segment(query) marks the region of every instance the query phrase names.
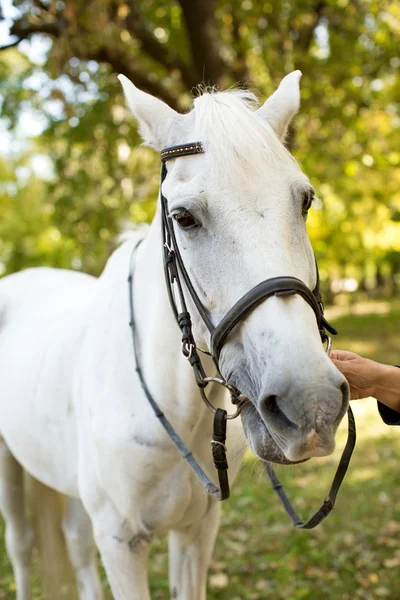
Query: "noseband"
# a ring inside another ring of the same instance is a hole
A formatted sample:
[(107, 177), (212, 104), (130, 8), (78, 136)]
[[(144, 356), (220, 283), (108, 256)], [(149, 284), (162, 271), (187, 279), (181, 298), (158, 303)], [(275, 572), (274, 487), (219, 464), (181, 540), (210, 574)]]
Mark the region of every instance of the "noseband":
[[(218, 367), (221, 350), (234, 328), (250, 314), (260, 303), (273, 296), (277, 297), (299, 295), (309, 304), (315, 315), (322, 342), (327, 344), (328, 354), (331, 347), (331, 340), (327, 332), (334, 335), (338, 332), (328, 323), (324, 316), (324, 309), (320, 292), (318, 267), (316, 262), (317, 283), (312, 291), (298, 278), (286, 276), (270, 278), (258, 284), (237, 301), (215, 328), (193, 285), (186, 269), (178, 246), (172, 221), (168, 215), (168, 203), (162, 191), (162, 186), (167, 174), (166, 161), (180, 157), (205, 153), (201, 142), (196, 142), (168, 148), (161, 151), (162, 166), (160, 188), (162, 235), (165, 280), (171, 307), (182, 333), (182, 352), (192, 367), (201, 396), (206, 405), (214, 414), (213, 438), (211, 442), (213, 459), (219, 480), (219, 487), (215, 486), (200, 466), (160, 409), (147, 387), (140, 364), (137, 350), (132, 288), (135, 248), (132, 256), (128, 281), (129, 286), (130, 324), (133, 340), (137, 372), (143, 389), (153, 410), (173, 442), (207, 490), (219, 500), (227, 499), (230, 495), (225, 445), (227, 420), (235, 418), (239, 415), (244, 404), (250, 400), (235, 387), (223, 378)], [(291, 505), (270, 463), (263, 462), (264, 467), (278, 496), (296, 527), (309, 529), (314, 527), (325, 518), (333, 508), (337, 493), (346, 472), (355, 443), (355, 426), (350, 406), (348, 410), (349, 436), (327, 499), (318, 511), (305, 522), (301, 519)], [(181, 278), (202, 320), (210, 333), (210, 353), (218, 371), (218, 377), (207, 377), (201, 362), (193, 334), (191, 316), (188, 310)], [(214, 383), (224, 386), (229, 392), (236, 411), (229, 415), (225, 410), (214, 407), (208, 398), (205, 390), (209, 383)]]

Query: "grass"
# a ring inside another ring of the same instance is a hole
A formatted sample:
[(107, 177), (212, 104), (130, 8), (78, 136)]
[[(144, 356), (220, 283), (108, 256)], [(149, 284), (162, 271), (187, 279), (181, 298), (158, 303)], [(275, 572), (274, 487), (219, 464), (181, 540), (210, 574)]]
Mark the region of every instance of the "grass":
[[(338, 600), (400, 598), (398, 579), (400, 563), (400, 488), (398, 484), (400, 467), (400, 429), (385, 426), (378, 417), (374, 400), (353, 402), (358, 432), (358, 441), (349, 471), (339, 495), (334, 511), (322, 525), (310, 532), (294, 530), (290, 525), (263, 473), (261, 465), (251, 456), (247, 456), (229, 501), (223, 505), (223, 517), (210, 572), (208, 600), (262, 600), (271, 597), (281, 600)], [(337, 316), (333, 320), (342, 335), (334, 347), (352, 350), (387, 363), (400, 362), (400, 302), (369, 304), (369, 312), (353, 307), (356, 314)], [(298, 510), (305, 517), (315, 511), (327, 493), (345, 440), (346, 428), (343, 424), (338, 437), (338, 447), (333, 456), (290, 467), (279, 467), (278, 473)], [(168, 599), (166, 541), (161, 540), (156, 543), (151, 556), (150, 577), (153, 600)], [(0, 600), (10, 600), (15, 597), (12, 572), (3, 545), (0, 545)], [(40, 600), (36, 575), (34, 587), (34, 600)]]

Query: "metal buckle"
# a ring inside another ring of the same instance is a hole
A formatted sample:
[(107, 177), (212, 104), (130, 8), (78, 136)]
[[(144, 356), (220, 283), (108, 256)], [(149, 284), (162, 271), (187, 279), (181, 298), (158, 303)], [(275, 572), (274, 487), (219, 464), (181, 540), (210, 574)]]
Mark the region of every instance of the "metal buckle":
[(192, 343), (185, 342), (182, 347), (182, 351), (185, 357), (190, 361), (191, 357), (192, 359), (193, 352), (195, 348), (194, 344)]
[(227, 448), (225, 444), (221, 442), (215, 440), (211, 440), (211, 444), (213, 445), (217, 445), (221, 446), (224, 450), (226, 452), (227, 452)]
[[(206, 377), (202, 379), (206, 384), (211, 383), (216, 383), (223, 386), (230, 392), (231, 398), (232, 403), (237, 406), (237, 411), (231, 414), (227, 414), (226, 419), (231, 420), (239, 416), (241, 412), (242, 408), (244, 404), (249, 399), (247, 397), (242, 395), (236, 387), (230, 384), (224, 380), (216, 377)], [(207, 397), (205, 393), (204, 388), (199, 388), (202, 398), (205, 403), (210, 410), (214, 413), (218, 410), (213, 406)]]

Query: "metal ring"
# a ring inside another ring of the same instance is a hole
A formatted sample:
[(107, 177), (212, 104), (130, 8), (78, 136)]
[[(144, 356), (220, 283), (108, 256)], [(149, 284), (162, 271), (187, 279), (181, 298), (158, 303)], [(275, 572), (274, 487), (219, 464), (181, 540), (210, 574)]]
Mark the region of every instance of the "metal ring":
[[(242, 395), (236, 387), (230, 384), (224, 380), (216, 377), (206, 377), (202, 379), (206, 384), (211, 383), (216, 383), (222, 385), (229, 391), (231, 395), (231, 400), (234, 396), (237, 400), (237, 402), (233, 403), (237, 406), (237, 410), (231, 414), (227, 414), (226, 419), (230, 420), (234, 419), (240, 415), (243, 405), (248, 399), (248, 398)], [(216, 408), (210, 402), (205, 393), (204, 388), (199, 388), (201, 396), (207, 407), (214, 413), (216, 412)]]
[(206, 377), (202, 379), (207, 383), (212, 382), (222, 385), (227, 389), (228, 389), (231, 394), (235, 396), (239, 396), (240, 394), (239, 390), (234, 386), (226, 381), (220, 378), (216, 377)]
[(329, 336), (327, 336), (326, 342), (326, 346), (325, 351), (328, 356), (329, 356), (332, 348), (332, 338)]
[(199, 388), (200, 394), (202, 398), (202, 399), (208, 408), (214, 413), (216, 413), (216, 409), (211, 403), (208, 399), (206, 395), (205, 396), (204, 388), (200, 387)]
[(244, 400), (237, 404), (237, 408), (236, 412), (231, 414), (227, 414), (226, 419), (228, 420), (232, 420), (236, 418), (240, 415), (244, 404), (247, 400), (246, 398), (246, 401)]

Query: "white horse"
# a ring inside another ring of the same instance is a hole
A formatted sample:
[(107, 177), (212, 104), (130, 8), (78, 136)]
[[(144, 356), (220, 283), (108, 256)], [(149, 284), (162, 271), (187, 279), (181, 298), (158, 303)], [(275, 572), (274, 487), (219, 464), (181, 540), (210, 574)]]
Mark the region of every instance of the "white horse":
[[(100, 600), (102, 594), (95, 563), (95, 543), (99, 549), (115, 600), (148, 600), (147, 557), (153, 536), (169, 531), (169, 570), (171, 598), (183, 600), (205, 600), (206, 577), (218, 528), (220, 504), (208, 495), (175, 448), (150, 407), (136, 374), (129, 320), (127, 277), (132, 249), (141, 233), (115, 251), (99, 279), (74, 272), (44, 268), (32, 269), (6, 277), (0, 283), (0, 507), (7, 524), (6, 542), (16, 579), (18, 600), (30, 599), (29, 564), (32, 534), (24, 512), (21, 467), (46, 485), (70, 497), (63, 524), (69, 554), (78, 579), (81, 600)], [(213, 323), (217, 324), (234, 303), (256, 284), (272, 276), (293, 275), (313, 289), (316, 279), (315, 262), (304, 223), (313, 193), (310, 183), (283, 145), (287, 127), (299, 107), (299, 70), (287, 76), (273, 95), (257, 110), (251, 93), (239, 92), (206, 93), (195, 100), (193, 110), (183, 116), (121, 77), (128, 104), (137, 119), (145, 143), (156, 149), (201, 140), (206, 153), (168, 161), (168, 172), (163, 188), (185, 265)], [(239, 420), (228, 424), (227, 444), (232, 481), (237, 474), (247, 442), (260, 459), (287, 462), (331, 454), (337, 427), (348, 405), (347, 385), (322, 348), (314, 312), (299, 295), (271, 298), (259, 305), (232, 333), (220, 353), (220, 372), (250, 398), (241, 415), (245, 437)], [(216, 479), (210, 449), (212, 416), (200, 399), (190, 366), (181, 354), (180, 333), (170, 308), (164, 282), (159, 209), (136, 254), (133, 287), (138, 349), (147, 385), (166, 416), (211, 478)], [(197, 345), (206, 351), (209, 346), (209, 333), (190, 302)], [(213, 404), (232, 410), (222, 387), (211, 391)], [(216, 371), (208, 356), (203, 360), (209, 375)]]

